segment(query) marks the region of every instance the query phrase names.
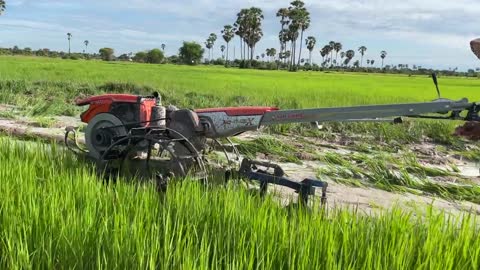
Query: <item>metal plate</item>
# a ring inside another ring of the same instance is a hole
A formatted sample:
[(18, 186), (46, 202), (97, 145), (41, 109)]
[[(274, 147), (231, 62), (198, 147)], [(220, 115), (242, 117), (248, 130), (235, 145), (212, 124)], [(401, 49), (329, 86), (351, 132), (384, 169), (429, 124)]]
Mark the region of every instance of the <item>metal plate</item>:
[[(127, 131), (123, 124), (121, 120), (112, 114), (108, 113), (102, 113), (94, 117), (88, 124), (85, 133), (85, 139), (87, 147), (89, 151), (90, 156), (96, 159), (100, 159), (104, 151), (110, 146), (111, 142), (102, 144), (98, 144), (98, 137), (96, 136), (101, 136), (102, 129), (110, 132), (112, 137), (115, 136), (123, 136), (127, 135)], [(108, 129), (104, 129), (102, 128), (114, 127), (116, 128)]]

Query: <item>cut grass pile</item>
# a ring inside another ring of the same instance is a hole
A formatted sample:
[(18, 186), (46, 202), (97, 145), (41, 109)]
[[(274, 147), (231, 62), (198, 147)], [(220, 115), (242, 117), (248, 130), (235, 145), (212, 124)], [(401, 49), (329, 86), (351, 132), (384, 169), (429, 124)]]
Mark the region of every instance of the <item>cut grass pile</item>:
[(109, 269), (294, 269), (480, 269), (480, 233), (477, 219), (472, 215), (457, 217), (430, 212), (423, 219), (396, 209), (373, 216), (360, 215), (348, 210), (334, 210), (329, 213), (322, 213), (316, 209), (310, 211), (282, 207), (270, 197), (262, 199), (247, 192), (240, 187), (207, 187), (187, 181), (169, 186), (166, 194), (158, 194), (152, 185), (121, 182), (114, 185), (104, 185), (85, 164), (54, 146), (13, 141), (9, 138), (0, 138), (0, 269), (92, 269), (96, 268)]
[[(388, 191), (400, 192), (423, 193), (437, 196), (441, 198), (452, 200), (462, 200), (480, 204), (480, 186), (474, 183), (467, 181), (456, 183), (441, 183), (437, 181), (433, 181), (428, 178), (435, 177), (445, 177), (457, 175), (453, 172), (450, 172), (445, 170), (421, 165), (416, 158), (414, 154), (408, 153), (400, 158), (385, 154), (379, 154), (372, 156), (360, 154), (352, 154), (350, 158), (334, 153), (327, 153), (324, 157), (324, 161), (329, 164), (326, 168), (320, 169), (318, 175), (321, 180), (324, 175), (339, 183), (357, 187), (366, 186), (371, 186)], [(455, 179), (462, 179), (458, 177)]]

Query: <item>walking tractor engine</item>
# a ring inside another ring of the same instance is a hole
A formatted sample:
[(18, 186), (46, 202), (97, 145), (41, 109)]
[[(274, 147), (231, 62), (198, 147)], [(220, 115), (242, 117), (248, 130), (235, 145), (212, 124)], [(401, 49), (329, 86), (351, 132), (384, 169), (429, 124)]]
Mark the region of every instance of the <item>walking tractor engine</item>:
[[(181, 179), (187, 177), (194, 179), (208, 180), (208, 172), (215, 170), (212, 166), (206, 167), (206, 158), (207, 146), (210, 142), (223, 146), (217, 139), (232, 137), (248, 131), (253, 131), (263, 126), (294, 123), (308, 123), (329, 122), (370, 121), (401, 123), (402, 117), (453, 120), (462, 120), (468, 122), (464, 127), (457, 129), (457, 134), (472, 138), (480, 138), (480, 106), (465, 98), (457, 101), (441, 98), (436, 75), (432, 75), (439, 98), (431, 102), (348, 107), (283, 110), (273, 107), (239, 107), (211, 108), (194, 110), (178, 109), (173, 106), (163, 107), (160, 94), (155, 93), (151, 96), (142, 96), (123, 94), (110, 94), (90, 97), (76, 102), (79, 107), (89, 105), (87, 110), (81, 114), (81, 120), (87, 124), (85, 135), (86, 150), (81, 149), (76, 142), (76, 131), (70, 127), (66, 129), (65, 142), (68, 148), (96, 162), (99, 169), (110, 176), (114, 176), (120, 173), (154, 180), (163, 185), (173, 178)], [(327, 183), (314, 179), (305, 179), (298, 181), (288, 179), (280, 166), (268, 162), (245, 159), (238, 164), (238, 170), (224, 170), (226, 181), (233, 176), (259, 182), (261, 193), (264, 194), (269, 184), (281, 185), (292, 189), (299, 193), (300, 203), (307, 203), (309, 195), (314, 194), (315, 188), (321, 188), (322, 202), (325, 202)], [(233, 153), (239, 155), (235, 145), (231, 144)], [(231, 161), (228, 151), (223, 147), (227, 160)]]

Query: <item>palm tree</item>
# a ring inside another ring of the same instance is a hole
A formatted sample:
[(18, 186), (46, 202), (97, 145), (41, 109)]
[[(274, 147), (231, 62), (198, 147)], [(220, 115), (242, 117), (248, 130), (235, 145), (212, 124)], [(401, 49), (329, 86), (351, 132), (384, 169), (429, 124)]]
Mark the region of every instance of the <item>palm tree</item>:
[(244, 60), (245, 56), (245, 46), (246, 48), (245, 41), (246, 30), (245, 28), (246, 20), (246, 16), (248, 12), (248, 10), (247, 9), (243, 9), (238, 13), (237, 14), (237, 19), (235, 23), (234, 24), (234, 29), (235, 34), (239, 36), (240, 40), (240, 49), (241, 59)]
[(229, 54), (229, 44), (230, 42), (233, 38), (235, 34), (235, 33), (234, 29), (232, 25), (225, 25), (223, 30), (221, 31), (222, 35), (223, 38), (227, 45), (226, 60), (228, 64)]
[[(323, 60), (323, 64), (327, 64), (325, 63), (332, 61), (327, 57), (329, 56), (331, 51), (332, 51), (332, 47), (329, 46), (331, 45), (326, 45), (322, 48), (321, 53)], [(328, 58), (325, 58), (326, 57)]]
[(261, 55), (262, 59), (263, 61), (265, 57), (265, 53), (262, 53)]
[(309, 28), (311, 20), (310, 19), (310, 14), (305, 7), (305, 3), (299, 0), (294, 0), (296, 1), (291, 2), (289, 9), (289, 15), (291, 22), (289, 29), (290, 34), (292, 43), (292, 52), (293, 50), (292, 59), (292, 67), (295, 63), (296, 49), (296, 42), (299, 36), (298, 32), (300, 32), (300, 47), (298, 57), (298, 65), (300, 65), (301, 59), (301, 53), (303, 42), (303, 35), (305, 30)]
[(226, 48), (225, 45), (221, 45), (220, 49), (221, 49), (222, 54), (222, 58), (225, 59), (225, 57), (224, 52)]
[(336, 57), (335, 59), (337, 63), (338, 58), (338, 54), (342, 49), (343, 46), (342, 45), (340, 42), (335, 42), (334, 46), (333, 47), (333, 48), (336, 52)]
[(281, 54), (286, 50), (287, 36), (285, 33), (285, 26), (288, 26), (290, 22), (289, 17), (289, 10), (286, 8), (281, 8), (277, 11), (276, 16), (281, 18), (280, 20), (281, 26), (281, 30), (279, 34), (280, 48), (280, 52)]
[(84, 41), (85, 47), (85, 52), (88, 53), (88, 49), (89, 41), (87, 40)]
[(271, 57), (273, 61), (275, 61), (275, 57), (277, 53), (276, 49), (275, 48), (271, 48), (270, 51), (270, 57)]
[(387, 54), (387, 52), (385, 51), (381, 51), (382, 66), (382, 70), (384, 66), (384, 59), (386, 58)]
[(262, 21), (264, 17), (262, 10), (260, 8), (252, 7), (247, 10), (246, 16), (244, 22), (245, 36), (245, 40), (248, 47), (250, 51), (250, 60), (252, 61), (254, 57), (254, 52), (256, 44), (259, 42), (263, 35), (262, 26)]
[(310, 36), (305, 40), (307, 48), (309, 51), (309, 60), (310, 66), (312, 63), (312, 52), (316, 44), (316, 40), (315, 37), (311, 36)]
[(165, 44), (161, 44), (161, 48), (164, 53), (165, 51), (166, 45)]
[[(300, 30), (301, 30), (300, 41), (300, 48), (299, 52), (298, 63), (297, 65), (300, 65), (301, 61), (302, 45), (304, 43), (302, 43), (304, 32), (309, 28), (311, 21), (310, 17), (310, 13), (304, 8), (302, 8), (299, 17), (299, 22), (297, 22), (301, 25)], [(297, 1), (300, 2), (302, 1)]]
[[(271, 61), (273, 57), (273, 59), (273, 61), (276, 54), (276, 49), (274, 48), (267, 48), (266, 51), (266, 56), (270, 57), (269, 61)], [(263, 58), (263, 53), (262, 56)]]
[(342, 51), (340, 54), (341, 58), (341, 62), (343, 63), (343, 59), (345, 58), (346, 54), (346, 53)]
[(208, 42), (209, 40), (211, 44), (211, 48), (210, 49), (212, 50), (211, 54), (211, 58), (213, 58), (213, 47), (217, 39), (217, 35), (213, 33), (212, 32), (207, 40)]
[(290, 42), (290, 34), (288, 29), (282, 29), (279, 33), (279, 39), (282, 44), (281, 46), (280, 53), (282, 56), (281, 58), (284, 58), (284, 62), (286, 65), (287, 58), (285, 57), (285, 52), (287, 49), (286, 45), (289, 40)]
[(373, 66), (375, 62), (375, 60), (370, 60), (370, 64)]
[(0, 16), (2, 14), (6, 7), (5, 2), (4, 0), (0, 0)]
[(71, 42), (72, 34), (71, 33), (67, 33), (67, 37), (69, 45), (69, 56), (71, 52)]
[(330, 47), (329, 51), (330, 55), (330, 62), (333, 62), (333, 53), (335, 49), (335, 46), (336, 42), (334, 41), (330, 41), (328, 45)]
[(358, 51), (359, 51), (361, 55), (361, 58), (360, 67), (364, 66), (363, 65), (363, 59), (364, 55), (367, 50), (368, 49), (364, 46), (360, 46), (362, 47), (359, 47)]
[(209, 54), (209, 60), (210, 62), (212, 57), (211, 53), (211, 50), (213, 46), (213, 45), (210, 39), (207, 39), (206, 43), (205, 41), (205, 46), (208, 50)]
[(346, 65), (348, 65), (352, 59), (353, 59), (355, 55), (355, 51), (351, 50), (348, 50), (345, 55), (346, 57), (346, 59), (344, 63)]

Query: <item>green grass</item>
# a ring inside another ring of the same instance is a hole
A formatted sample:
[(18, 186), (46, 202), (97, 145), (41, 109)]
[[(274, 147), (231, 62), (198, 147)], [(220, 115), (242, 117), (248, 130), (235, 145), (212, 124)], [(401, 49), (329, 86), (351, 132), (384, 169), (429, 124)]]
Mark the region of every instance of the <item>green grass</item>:
[[(286, 108), (332, 106), (419, 101), (426, 101), (434, 99), (436, 95), (430, 78), (371, 74), (304, 72), (292, 73), (281, 71), (269, 71), (226, 69), (222, 67), (155, 65), (128, 63), (109, 63), (94, 61), (76, 61), (56, 59), (1, 56), (0, 61), (0, 78), (16, 82), (20, 84), (32, 82), (57, 82), (59, 87), (78, 93), (91, 94), (94, 87), (112, 82), (145, 85), (161, 90), (168, 99), (180, 101), (180, 105), (195, 105), (199, 106), (228, 105), (239, 103), (251, 105), (280, 105)], [(465, 97), (480, 101), (480, 79), (444, 78), (439, 79), (444, 98), (457, 99)], [(193, 93), (203, 100), (190, 101), (188, 93)], [(34, 95), (42, 91), (33, 86), (29, 91)]]
[(104, 185), (84, 163), (54, 146), (14, 141), (9, 138), (0, 138), (0, 268), (7, 269), (261, 269), (478, 269), (480, 265), (480, 232), (474, 215), (452, 216), (429, 211), (423, 219), (396, 209), (373, 216), (337, 209), (327, 213), (282, 207), (270, 197), (263, 199), (252, 195), (239, 186), (219, 187), (205, 187), (188, 181), (169, 186), (166, 194), (158, 194), (151, 184), (138, 185), (121, 181), (115, 185)]

